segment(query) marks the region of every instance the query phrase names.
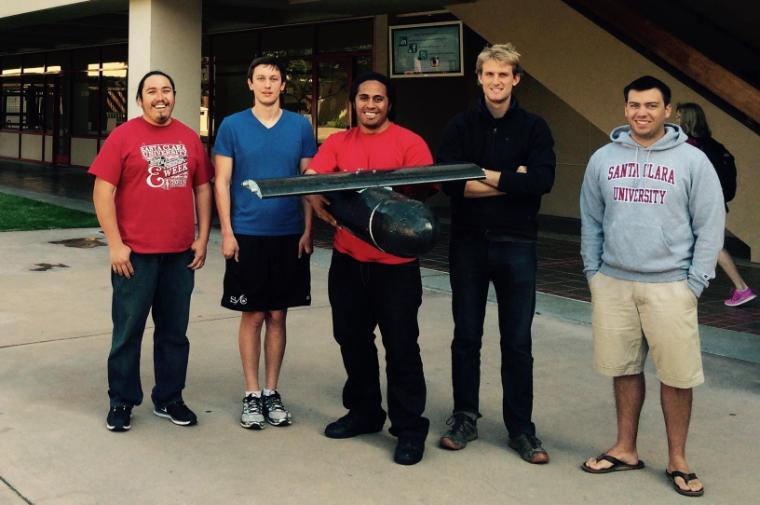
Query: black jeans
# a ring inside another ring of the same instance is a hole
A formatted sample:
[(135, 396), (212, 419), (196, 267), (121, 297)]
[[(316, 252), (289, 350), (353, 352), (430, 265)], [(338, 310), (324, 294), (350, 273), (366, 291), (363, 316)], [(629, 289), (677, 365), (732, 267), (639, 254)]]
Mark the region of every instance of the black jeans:
[(425, 439), (430, 422), (422, 416), (426, 399), (426, 387), (418, 341), (419, 331), (417, 318), (422, 292), (419, 265), (417, 261), (399, 265), (361, 262), (334, 250), (329, 273), (329, 298), (331, 303), (334, 336), (340, 347), (347, 378), (343, 391), (343, 406), (368, 422), (382, 421), (386, 417), (381, 405), (378, 358), (374, 330), (379, 327), (386, 353), (388, 415), (391, 422), (390, 432), (395, 436)]
[(182, 399), (181, 393), (185, 383), (189, 351), (189, 341), (186, 335), (189, 318), (190, 299), (194, 284), (194, 272), (186, 266), (193, 260), (194, 252), (189, 251), (175, 254), (144, 254), (132, 253), (130, 259), (134, 269), (134, 275), (128, 279), (112, 272), (113, 297), (112, 302), (112, 316), (113, 324), (112, 345), (108, 360), (108, 374), (110, 405), (139, 405), (143, 399), (140, 375), (141, 344), (146, 321), (150, 310), (155, 325), (154, 334), (154, 360), (155, 386), (152, 392), (153, 403), (160, 407)]
[(480, 354), (489, 281), (493, 281), (497, 296), (501, 354), (501, 376), (503, 391), (503, 418), (510, 436), (515, 437), (521, 434), (535, 434), (535, 427), (531, 420), (533, 395), (531, 326), (535, 308), (536, 252), (535, 242), (503, 241), (489, 241), (484, 237), (452, 236), (450, 247), (450, 276), (453, 298), (452, 308), (455, 326), (452, 346), (452, 374), (455, 412), (468, 412), (479, 416)]

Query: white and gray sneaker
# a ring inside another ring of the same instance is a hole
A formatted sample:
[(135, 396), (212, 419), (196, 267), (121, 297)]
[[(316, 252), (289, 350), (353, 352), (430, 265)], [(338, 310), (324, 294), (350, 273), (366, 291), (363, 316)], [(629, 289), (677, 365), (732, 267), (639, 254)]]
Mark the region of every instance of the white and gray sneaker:
[(263, 395), (262, 399), (264, 414), (268, 423), (274, 426), (286, 426), (291, 424), (291, 414), (283, 405), (280, 394), (276, 391), (270, 395)]
[(242, 401), (243, 405), (240, 423), (241, 426), (247, 429), (253, 429), (260, 430), (264, 428), (265, 424), (265, 419), (262, 407), (262, 398), (248, 394)]

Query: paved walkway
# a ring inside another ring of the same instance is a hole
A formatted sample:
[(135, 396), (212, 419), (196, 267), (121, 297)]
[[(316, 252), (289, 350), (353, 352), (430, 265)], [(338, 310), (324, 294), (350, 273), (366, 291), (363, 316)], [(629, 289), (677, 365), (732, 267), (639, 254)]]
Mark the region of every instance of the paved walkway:
[[(190, 323), (191, 356), (185, 400), (199, 413), (200, 425), (183, 429), (152, 415), (149, 404), (135, 408), (132, 431), (117, 435), (103, 427), (107, 406), (105, 364), (110, 342), (110, 292), (107, 247), (72, 248), (50, 242), (100, 236), (97, 229), (0, 233), (0, 425), (0, 504), (266, 504), (492, 504), (684, 503), (686, 499), (674, 494), (663, 474), (667, 456), (656, 382), (649, 370), (649, 402), (644, 406), (639, 443), (647, 470), (608, 475), (588, 475), (577, 469), (581, 460), (609, 446), (615, 436), (610, 381), (591, 373), (591, 338), (589, 325), (570, 321), (574, 309), (542, 295), (534, 327), (535, 381), (535, 420), (553, 461), (545, 467), (528, 466), (506, 447), (506, 435), (500, 417), (499, 361), (496, 312), (491, 305), (487, 313), (481, 391), (483, 418), (479, 423), (480, 439), (461, 452), (448, 452), (435, 447), (451, 407), (449, 345), (451, 336), (450, 297), (440, 288), (444, 274), (426, 269), (424, 302), (420, 312), (421, 342), (428, 386), (427, 416), (433, 421), (424, 460), (413, 468), (392, 464), (393, 439), (386, 432), (342, 441), (329, 440), (320, 434), (325, 424), (343, 413), (339, 398), (344, 376), (337, 346), (332, 340), (326, 282), (329, 251), (316, 250), (312, 263), (314, 306), (290, 311), (288, 347), (280, 389), (295, 418), (294, 426), (251, 432), (237, 426), (242, 385), (236, 338), (238, 318), (218, 305), (223, 269), (218, 237), (213, 235), (208, 264), (197, 276)], [(760, 366), (705, 354), (706, 384), (697, 389), (688, 455), (708, 490), (701, 503), (718, 504), (752, 503), (759, 494), (757, 441), (760, 437)], [(146, 391), (152, 386), (150, 327), (143, 351), (143, 378)], [(58, 265), (41, 271), (38, 264)]]

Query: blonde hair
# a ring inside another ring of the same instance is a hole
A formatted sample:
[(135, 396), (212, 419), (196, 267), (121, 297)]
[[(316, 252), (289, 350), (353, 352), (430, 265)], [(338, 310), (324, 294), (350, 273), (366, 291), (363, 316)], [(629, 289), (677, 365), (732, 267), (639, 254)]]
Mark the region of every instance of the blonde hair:
[(519, 64), (520, 54), (516, 49), (514, 45), (509, 42), (504, 44), (495, 44), (491, 46), (486, 46), (480, 53), (477, 58), (476, 65), (476, 74), (479, 75), (482, 73), (482, 68), (484, 63), (489, 60), (494, 60), (502, 63), (512, 65), (514, 75), (522, 74), (522, 69)]
[(708, 125), (705, 114), (701, 106), (695, 103), (678, 103), (676, 106), (676, 111), (680, 116), (680, 125), (684, 132), (690, 137), (702, 138), (711, 136), (711, 131)]

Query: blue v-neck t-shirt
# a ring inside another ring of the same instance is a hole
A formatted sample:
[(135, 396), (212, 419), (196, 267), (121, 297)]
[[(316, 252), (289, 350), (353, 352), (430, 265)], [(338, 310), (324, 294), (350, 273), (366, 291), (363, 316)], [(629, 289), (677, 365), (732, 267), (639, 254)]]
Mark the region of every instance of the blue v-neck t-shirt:
[(233, 231), (238, 234), (262, 236), (279, 236), (303, 233), (303, 226), (301, 197), (279, 197), (262, 200), (240, 184), (247, 179), (255, 180), (299, 175), (300, 159), (313, 157), (317, 149), (311, 125), (304, 117), (283, 109), (280, 119), (269, 129), (257, 119), (250, 108), (226, 117), (219, 127), (214, 146), (214, 153), (233, 159), (230, 195), (231, 199), (231, 219)]

